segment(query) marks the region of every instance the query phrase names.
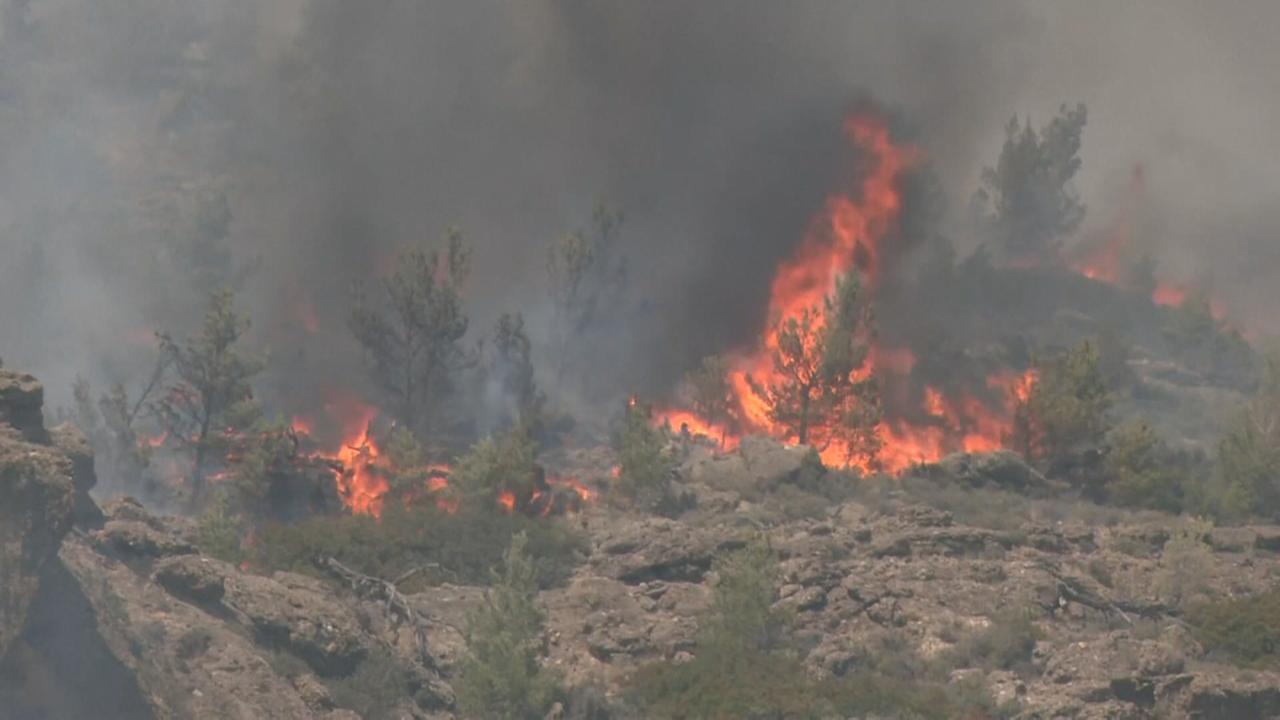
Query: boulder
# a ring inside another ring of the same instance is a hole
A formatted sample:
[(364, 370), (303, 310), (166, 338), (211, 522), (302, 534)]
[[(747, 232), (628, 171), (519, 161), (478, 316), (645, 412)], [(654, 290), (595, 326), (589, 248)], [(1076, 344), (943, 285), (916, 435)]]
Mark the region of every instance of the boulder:
[(1026, 463), (1021, 456), (1007, 449), (989, 453), (957, 453), (945, 457), (936, 463), (922, 466), (914, 471), (917, 475), (935, 480), (959, 483), (977, 487), (983, 486), (1001, 489), (1022, 494), (1046, 494), (1050, 488), (1048, 480), (1038, 471)]
[[(36, 595), (47, 564), (54, 558), (63, 538), (72, 526), (74, 507), (74, 491), (71, 460), (56, 449), (31, 443), (26, 436), (0, 422), (0, 657), (21, 632), (30, 606)], [(11, 401), (15, 391), (11, 384), (7, 396), (0, 395), (0, 400)], [(15, 418), (15, 412), (0, 410), (0, 417)]]
[(23, 438), (30, 442), (44, 444), (48, 443), (48, 434), (43, 423), (43, 387), (37, 379), (31, 375), (0, 368), (0, 425), (6, 424), (20, 433)]

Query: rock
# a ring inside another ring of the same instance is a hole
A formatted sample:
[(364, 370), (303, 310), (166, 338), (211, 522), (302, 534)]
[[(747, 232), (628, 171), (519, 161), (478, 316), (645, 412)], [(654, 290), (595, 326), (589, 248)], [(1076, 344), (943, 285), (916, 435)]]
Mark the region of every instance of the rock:
[(103, 514), (98, 506), (89, 495), (90, 491), (96, 484), (93, 453), (88, 441), (80, 430), (72, 425), (65, 423), (50, 430), (50, 439), (53, 445), (72, 461), (72, 477), (75, 490), (75, 524), (82, 527), (95, 527), (100, 525), (103, 519)]
[(225, 579), (230, 573), (229, 567), (224, 564), (207, 557), (194, 555), (183, 555), (164, 559), (159, 562), (153, 575), (153, 579), (173, 595), (201, 604), (208, 605), (219, 603), (225, 595)]
[(952, 513), (924, 505), (905, 505), (898, 508), (896, 512), (896, 520), (900, 523), (917, 527), (950, 527), (953, 523)]
[(1214, 527), (1209, 531), (1207, 542), (1214, 551), (1221, 552), (1241, 553), (1246, 552), (1255, 546), (1256, 533), (1249, 528), (1227, 527)]
[(1045, 477), (1029, 465), (1018, 454), (1005, 450), (988, 453), (958, 453), (950, 455), (933, 464), (923, 466), (915, 471), (918, 475), (939, 481), (949, 481), (976, 487), (984, 486), (1002, 489), (1023, 494), (1046, 493), (1050, 486)]
[(1280, 552), (1280, 527), (1268, 526), (1266, 527), (1257, 527), (1251, 528), (1255, 536), (1254, 545), (1257, 549), (1272, 552)]
[(1011, 548), (1016, 544), (1013, 537), (1005, 533), (978, 528), (959, 527), (955, 528), (936, 528), (914, 529), (892, 534), (874, 541), (869, 549), (871, 556), (878, 558), (911, 556), (915, 555), (980, 556), (990, 551)]
[(692, 483), (705, 485), (718, 490), (755, 494), (772, 491), (782, 484), (795, 481), (804, 464), (804, 460), (809, 451), (806, 447), (784, 445), (772, 439), (754, 436), (743, 438), (737, 452), (731, 454), (700, 459), (692, 462), (684, 473)]
[(646, 518), (610, 528), (598, 539), (591, 561), (598, 573), (632, 585), (637, 585), (653, 581), (674, 581), (697, 582), (709, 571), (716, 554), (741, 547), (744, 543), (740, 539), (722, 538), (712, 533), (663, 518)]
[(271, 578), (239, 574), (226, 578), (223, 604), (233, 611), (244, 616), (246, 623), (262, 641), (280, 646), (304, 661), (321, 676), (345, 675), (351, 672), (368, 651), (359, 622), (350, 607), (335, 600), (331, 590), (316, 580), (289, 573), (277, 573)]
[[(72, 526), (74, 507), (74, 491), (71, 460), (55, 449), (32, 443), (6, 424), (0, 424), (0, 657), (23, 629), (29, 606), (36, 596), (45, 567), (56, 554), (63, 538)], [(28, 412), (24, 404), (32, 394), (39, 400), (38, 383), (35, 390), (24, 390), (26, 383), (14, 380), (11, 373), (0, 374), (0, 418), (23, 420)]]
[(43, 387), (36, 378), (30, 375), (0, 368), (0, 425), (8, 425), (17, 431), (29, 443), (48, 444), (48, 434), (43, 423)]
[(91, 534), (95, 541), (105, 550), (118, 552), (128, 556), (146, 560), (175, 555), (192, 554), (196, 553), (196, 548), (188, 542), (157, 529), (146, 522), (131, 520), (113, 520), (106, 521), (102, 529)]

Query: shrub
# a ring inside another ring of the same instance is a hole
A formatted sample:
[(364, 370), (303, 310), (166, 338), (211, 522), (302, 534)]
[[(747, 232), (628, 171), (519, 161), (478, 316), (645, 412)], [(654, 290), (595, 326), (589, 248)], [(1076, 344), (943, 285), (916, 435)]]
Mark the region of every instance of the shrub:
[(335, 704), (343, 708), (354, 710), (363, 718), (371, 720), (391, 720), (393, 711), (413, 695), (413, 679), (408, 671), (383, 647), (375, 647), (360, 663), (351, 675), (330, 681), (328, 685)]
[(543, 650), (543, 634), (544, 614), (537, 604), (538, 589), (534, 564), (527, 551), (527, 536), (521, 533), (514, 536), (503, 560), (502, 573), (493, 573), (493, 584), (486, 594), (484, 603), (468, 616), (466, 638), (468, 655), (462, 665), (459, 679), (455, 684), (459, 708), (466, 717), (520, 720), (543, 717), (555, 700), (563, 695), (558, 678), (553, 672), (541, 667), (538, 658)]
[(1213, 563), (1211, 551), (1205, 540), (1212, 526), (1210, 522), (1192, 519), (1174, 530), (1164, 546), (1160, 560), (1160, 568), (1156, 578), (1156, 587), (1160, 597), (1174, 606), (1181, 606), (1204, 591), (1208, 585), (1208, 573)]
[(415, 582), (486, 583), (490, 569), (499, 563), (514, 534), (525, 532), (539, 583), (544, 587), (563, 582), (579, 562), (585, 548), (583, 540), (558, 518), (530, 518), (519, 514), (505, 515), (490, 508), (464, 505), (453, 514), (424, 503), (405, 508), (401, 503), (388, 503), (380, 520), (367, 516), (314, 517), (293, 525), (270, 525), (263, 528), (251, 549), (251, 565), (264, 571), (283, 570), (319, 575), (312, 560), (317, 555), (331, 556), (361, 572), (390, 580), (416, 567), (425, 566), (428, 570), (415, 578)]
[(622, 427), (615, 435), (614, 446), (619, 462), (618, 480), (614, 486), (624, 499), (643, 509), (652, 510), (670, 502), (670, 481), (676, 466), (676, 459), (668, 449), (666, 432), (651, 425), (649, 408), (633, 400), (629, 402)]
[(1009, 611), (994, 617), (989, 626), (962, 639), (947, 655), (946, 659), (958, 667), (978, 667), (987, 671), (998, 670), (1017, 670), (1026, 673), (1036, 643), (1043, 635), (1032, 621), (1031, 616), (1027, 611)]
[(1237, 418), (1219, 446), (1216, 491), (1210, 502), (1217, 515), (1227, 519), (1240, 519), (1250, 514), (1274, 516), (1280, 511), (1280, 357), (1268, 358), (1262, 378), (1255, 395)]
[(1135, 507), (1146, 507), (1176, 514), (1183, 509), (1186, 488), (1190, 481), (1187, 470), (1193, 463), (1192, 459), (1173, 453), (1155, 434), (1145, 422), (1138, 422), (1126, 426), (1112, 433), (1104, 470), (1107, 481), (1106, 493), (1117, 504)]
[(1245, 665), (1274, 664), (1280, 656), (1280, 588), (1274, 588), (1266, 592), (1248, 597), (1201, 604), (1191, 608), (1187, 616), (1197, 638), (1206, 651)]
[(509, 432), (496, 438), (486, 438), (475, 444), (468, 453), (459, 459), (452, 480), (466, 500), (491, 509), (501, 493), (509, 492), (521, 503), (531, 498), (538, 483), (538, 468), (536, 462), (536, 446), (524, 426), (518, 426)]
[(231, 510), (231, 503), (226, 492), (217, 492), (197, 518), (196, 527), (196, 544), (206, 554), (233, 564), (240, 564), (245, 556), (242, 545), (246, 532), (246, 525), (242, 517)]
[(1109, 429), (1108, 413), (1112, 399), (1100, 372), (1098, 352), (1086, 340), (1060, 358), (1040, 364), (1038, 379), (1031, 389), (1027, 402), (1031, 423), (1030, 450), (1043, 467), (1056, 472), (1068, 471), (1081, 464), (1083, 458), (1100, 448)]

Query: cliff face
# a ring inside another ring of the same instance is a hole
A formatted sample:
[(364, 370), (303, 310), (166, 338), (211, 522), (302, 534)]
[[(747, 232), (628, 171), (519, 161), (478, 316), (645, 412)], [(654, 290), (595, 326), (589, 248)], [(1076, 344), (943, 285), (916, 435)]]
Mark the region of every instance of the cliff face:
[(0, 370), (0, 657), (4, 654), (22, 630), (45, 568), (58, 551), (61, 541), (72, 525), (75, 502), (72, 460), (59, 449), (47, 444), (48, 436), (43, 426), (41, 407), (43, 393), (40, 385), (32, 377)]

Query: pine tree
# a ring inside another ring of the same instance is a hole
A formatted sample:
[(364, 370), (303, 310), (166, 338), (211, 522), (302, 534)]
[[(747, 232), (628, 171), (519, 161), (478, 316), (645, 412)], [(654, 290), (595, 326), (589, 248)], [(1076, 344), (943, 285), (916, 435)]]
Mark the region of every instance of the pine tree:
[(249, 380), (264, 368), (264, 359), (244, 352), (237, 346), (250, 325), (249, 317), (235, 312), (233, 292), (221, 289), (213, 294), (199, 335), (185, 342), (177, 342), (167, 333), (157, 333), (161, 353), (178, 377), (164, 397), (153, 404), (153, 408), (164, 429), (168, 444), (190, 456), (192, 466), (191, 483), (193, 505), (204, 500), (206, 473), (219, 461), (215, 451), (225, 443), (226, 435), (246, 429), (258, 417)]
[(835, 292), (825, 300), (823, 310), (804, 308), (799, 316), (780, 319), (774, 329), (778, 340), (772, 359), (777, 381), (766, 383), (750, 377), (748, 381), (754, 393), (766, 404), (770, 420), (784, 428), (796, 442), (824, 449), (837, 441), (847, 448), (848, 460), (857, 457), (873, 460), (879, 449), (879, 439), (876, 429), (880, 419), (877, 383), (865, 372), (873, 323), (870, 311), (861, 301), (860, 284), (854, 275), (838, 280)]
[(994, 235), (997, 246), (1006, 257), (1013, 260), (1046, 261), (1055, 256), (1061, 238), (1075, 230), (1084, 216), (1085, 208), (1072, 187), (1072, 181), (1081, 165), (1079, 154), (1082, 134), (1087, 118), (1086, 106), (1078, 103), (1073, 109), (1062, 104), (1057, 115), (1037, 133), (1027, 120), (1021, 125), (1015, 115), (1006, 126), (1004, 143), (996, 165), (982, 170), (982, 187), (975, 196), (975, 203)]
[(462, 304), (461, 287), (469, 272), (469, 253), (458, 230), (450, 227), (445, 236), (447, 248), (444, 254), (419, 248), (408, 251), (398, 258), (396, 271), (383, 280), (384, 298), (377, 306), (361, 293), (348, 321), (350, 329), (371, 360), (370, 376), (391, 400), (396, 415), (404, 425), (425, 436), (430, 428), (430, 416), (452, 387), (452, 375), (473, 362), (460, 343), (468, 328), (468, 319)]
[(541, 720), (562, 692), (557, 674), (540, 666), (539, 657), (544, 649), (543, 632), (545, 617), (537, 602), (536, 570), (527, 549), (528, 537), (522, 532), (513, 536), (510, 548), (505, 552), (502, 572), (494, 572), (492, 585), (486, 593), (483, 603), (468, 616), (466, 630), (467, 656), (463, 661), (459, 680), (456, 686), (458, 706), (464, 717), (503, 720)]

